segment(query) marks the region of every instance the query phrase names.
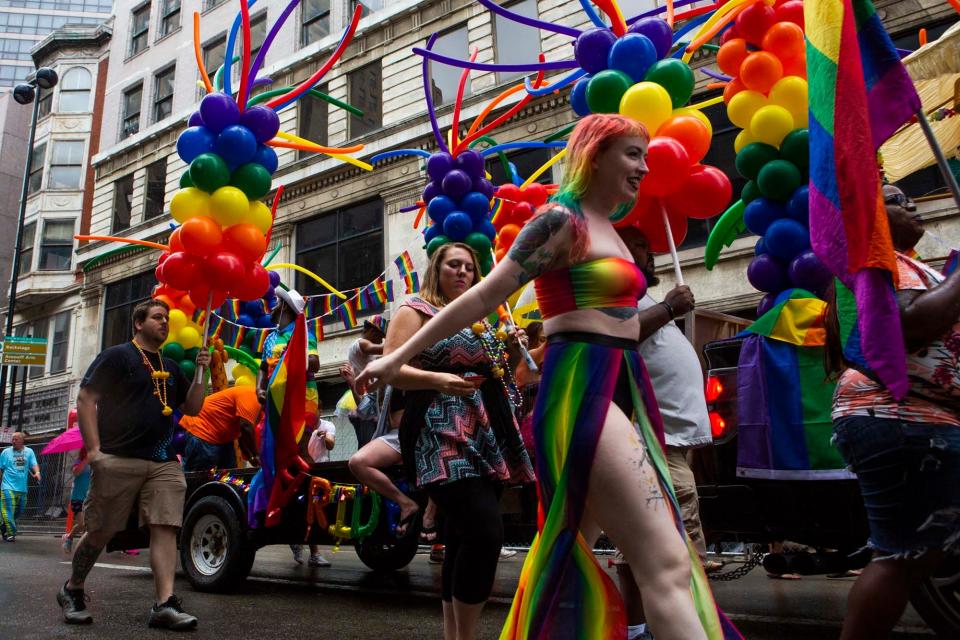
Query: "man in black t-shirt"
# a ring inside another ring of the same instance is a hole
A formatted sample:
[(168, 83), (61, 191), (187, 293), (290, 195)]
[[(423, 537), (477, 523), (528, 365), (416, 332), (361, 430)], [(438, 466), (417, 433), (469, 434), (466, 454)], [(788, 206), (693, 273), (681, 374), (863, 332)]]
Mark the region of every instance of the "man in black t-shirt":
[(92, 472), (89, 492), (84, 508), (87, 531), (74, 551), (71, 576), (57, 595), (66, 623), (85, 624), (93, 621), (85, 606), (84, 581), (104, 546), (116, 532), (125, 528), (130, 512), (139, 498), (139, 525), (149, 527), (151, 566), (155, 580), (156, 602), (150, 613), (149, 626), (180, 630), (196, 628), (198, 619), (182, 611), (181, 601), (172, 593), (176, 561), (177, 531), (181, 524), (186, 484), (182, 469), (171, 447), (174, 425), (172, 414), (177, 407), (186, 415), (197, 415), (202, 408), (205, 390), (203, 371), (210, 361), (208, 349), (201, 349), (196, 359), (197, 376), (189, 383), (175, 362), (160, 355), (160, 348), (168, 335), (168, 305), (153, 299), (137, 305), (133, 312), (134, 340), (104, 350), (91, 365), (81, 383), (77, 404), (79, 423)]

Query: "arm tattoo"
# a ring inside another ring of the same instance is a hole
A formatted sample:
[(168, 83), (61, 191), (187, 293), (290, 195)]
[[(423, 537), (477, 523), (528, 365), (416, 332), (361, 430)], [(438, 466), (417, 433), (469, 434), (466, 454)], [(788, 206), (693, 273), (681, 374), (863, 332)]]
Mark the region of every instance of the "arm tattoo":
[(535, 218), (525, 226), (514, 242), (509, 252), (508, 256), (522, 266), (525, 272), (518, 280), (518, 284), (522, 285), (543, 273), (548, 265), (552, 264), (557, 255), (555, 251), (546, 246), (553, 236), (562, 230), (564, 226), (570, 224), (570, 213), (561, 208), (553, 208)]
[(102, 547), (98, 548), (91, 544), (87, 535), (83, 537), (75, 550), (72, 561), (72, 567), (71, 582), (74, 586), (83, 584), (86, 578), (102, 551)]

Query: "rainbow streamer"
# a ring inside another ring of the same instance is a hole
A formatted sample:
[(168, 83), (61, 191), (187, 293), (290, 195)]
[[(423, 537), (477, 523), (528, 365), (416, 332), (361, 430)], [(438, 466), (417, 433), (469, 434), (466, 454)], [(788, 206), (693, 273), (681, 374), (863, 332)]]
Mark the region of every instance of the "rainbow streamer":
[(405, 251), (394, 260), (400, 276), (405, 281), (405, 293), (409, 294), (418, 292), (420, 287), (418, 275), (414, 269), (414, 265), (408, 250)]
[(882, 142), (921, 108), (920, 100), (870, 0), (808, 0), (804, 3), (810, 100), (810, 220), (811, 242), (816, 254), (855, 295), (861, 352), (865, 362), (897, 399), (907, 394), (906, 357), (894, 287), (897, 277), (897, 267), (882, 195), (876, 152)]

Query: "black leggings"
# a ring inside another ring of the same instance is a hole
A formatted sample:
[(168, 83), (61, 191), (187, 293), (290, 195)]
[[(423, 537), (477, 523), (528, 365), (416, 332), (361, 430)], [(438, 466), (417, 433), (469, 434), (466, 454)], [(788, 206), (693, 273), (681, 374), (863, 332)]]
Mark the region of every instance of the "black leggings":
[(491, 479), (479, 478), (469, 478), (451, 483), (428, 487), (428, 493), (443, 513), (445, 521), (444, 542), (446, 546), (442, 571), (442, 600), (449, 603), (454, 598), (466, 604), (476, 604), (485, 602), (491, 593), (503, 540), (503, 528), (499, 506), (500, 486)]

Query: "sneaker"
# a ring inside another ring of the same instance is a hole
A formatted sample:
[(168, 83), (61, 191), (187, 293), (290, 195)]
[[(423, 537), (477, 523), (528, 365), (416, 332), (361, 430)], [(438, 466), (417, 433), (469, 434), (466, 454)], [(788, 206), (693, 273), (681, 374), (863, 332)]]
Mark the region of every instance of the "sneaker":
[(16, 536), (14, 535), (8, 535), (4, 533), (3, 535), (2, 533), (2, 538), (4, 542), (12, 543), (16, 542)]
[(303, 565), (303, 545), (289, 545), (293, 556), (293, 560), (298, 564)]
[(310, 567), (328, 567), (332, 564), (327, 560), (320, 554), (316, 553), (310, 555), (308, 563)]
[(442, 564), (444, 560), (445, 554), (445, 547), (442, 545), (435, 545), (431, 550), (429, 556), (429, 563), (434, 564)]
[(64, 621), (69, 624), (90, 624), (93, 620), (92, 616), (86, 609), (85, 603), (87, 599), (83, 589), (67, 589), (66, 581), (57, 594), (57, 601), (62, 610)]
[(62, 535), (62, 549), (65, 554), (71, 554), (72, 548), (73, 540), (69, 533)]
[(167, 601), (160, 605), (154, 605), (151, 609), (148, 626), (152, 628), (161, 628), (179, 631), (195, 629), (198, 624), (197, 618), (184, 612), (182, 606), (182, 601), (173, 594)]
[(501, 548), (500, 555), (500, 559), (508, 559), (513, 557), (517, 555), (517, 551), (515, 550), (505, 548)]

